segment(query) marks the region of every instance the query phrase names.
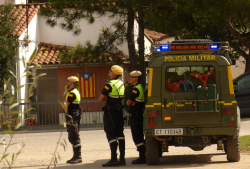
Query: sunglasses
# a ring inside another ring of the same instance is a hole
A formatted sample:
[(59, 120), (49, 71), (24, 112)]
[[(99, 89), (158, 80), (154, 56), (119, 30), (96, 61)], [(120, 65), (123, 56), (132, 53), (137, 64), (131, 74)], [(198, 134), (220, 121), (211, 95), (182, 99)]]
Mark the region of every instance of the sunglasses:
[(131, 76), (129, 77), (131, 78), (135, 78), (137, 77)]

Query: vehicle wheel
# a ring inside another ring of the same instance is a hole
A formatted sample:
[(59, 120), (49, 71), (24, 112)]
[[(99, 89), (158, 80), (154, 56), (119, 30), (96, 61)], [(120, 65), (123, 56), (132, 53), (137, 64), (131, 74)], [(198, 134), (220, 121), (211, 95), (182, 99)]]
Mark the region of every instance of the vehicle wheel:
[(237, 135), (233, 135), (231, 136), (227, 136), (227, 142), (226, 146), (227, 148), (225, 149), (227, 153), (227, 160), (230, 162), (238, 162), (240, 159), (240, 151), (239, 140), (239, 136)]
[(147, 137), (146, 140), (146, 163), (149, 165), (155, 165), (159, 164), (159, 155), (158, 140), (157, 142), (156, 138), (152, 137)]
[(226, 154), (227, 154), (227, 145), (226, 140), (223, 144), (223, 147)]

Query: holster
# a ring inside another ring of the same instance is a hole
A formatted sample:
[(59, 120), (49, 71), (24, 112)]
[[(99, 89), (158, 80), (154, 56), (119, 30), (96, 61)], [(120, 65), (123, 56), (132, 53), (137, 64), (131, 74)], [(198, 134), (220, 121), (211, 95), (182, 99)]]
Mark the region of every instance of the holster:
[[(75, 121), (77, 121), (78, 125), (78, 132), (80, 128), (81, 113), (81, 108), (77, 109), (79, 110), (73, 112), (69, 112), (66, 116), (66, 122), (70, 124), (75, 124)], [(67, 127), (68, 128), (68, 125), (67, 123)], [(69, 130), (67, 129), (67, 131)]]
[(103, 109), (102, 110), (105, 112), (109, 109), (107, 108), (109, 107), (105, 106), (101, 108)]
[(122, 110), (124, 107), (123, 105), (119, 104), (113, 104), (115, 105), (107, 106), (107, 105), (102, 108), (102, 109), (104, 112), (104, 114), (109, 114), (109, 117), (110, 115), (113, 121), (118, 121), (122, 119), (123, 119), (123, 115)]
[(70, 121), (71, 121), (71, 119), (74, 121), (78, 121), (79, 124), (81, 117), (81, 108), (77, 109), (79, 110), (73, 111), (68, 112), (68, 116), (67, 114), (68, 118), (66, 118), (67, 122)]
[(78, 121), (78, 133), (80, 129), (80, 125), (81, 115), (81, 108), (79, 108), (79, 112)]
[(143, 119), (143, 114), (144, 110), (140, 110), (142, 111), (131, 111), (130, 114), (130, 118), (132, 122), (142, 121)]

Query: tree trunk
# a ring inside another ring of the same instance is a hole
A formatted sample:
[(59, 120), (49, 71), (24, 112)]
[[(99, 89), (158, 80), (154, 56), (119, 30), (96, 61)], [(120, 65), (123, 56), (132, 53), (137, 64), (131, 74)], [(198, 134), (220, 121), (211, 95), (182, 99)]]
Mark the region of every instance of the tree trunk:
[(245, 72), (250, 72), (250, 56), (248, 55), (249, 56), (245, 58), (246, 62), (245, 67)]
[(128, 1), (127, 5), (128, 13), (128, 20), (127, 33), (126, 37), (127, 36), (128, 49), (129, 53), (130, 66), (131, 70), (136, 70), (138, 66), (138, 56), (137, 58), (135, 49), (134, 34), (134, 12), (132, 7)]
[[(249, 72), (250, 70), (250, 55), (248, 54), (243, 50), (235, 44), (233, 43), (229, 40), (229, 42), (230, 46), (246, 60), (245, 67), (245, 72)], [(242, 45), (243, 47), (243, 44)]]
[(248, 48), (250, 48), (250, 43), (240, 35), (240, 34), (232, 25), (228, 20), (224, 19), (225, 24), (227, 31), (229, 31), (235, 38), (239, 40), (240, 44), (241, 43)]
[(139, 9), (138, 16), (139, 32), (138, 30), (139, 34), (139, 40), (138, 38), (139, 49), (139, 66), (140, 70), (142, 73), (141, 83), (145, 88), (146, 80), (146, 72), (145, 67), (144, 50), (144, 18), (143, 20), (144, 16), (143, 11), (142, 9)]

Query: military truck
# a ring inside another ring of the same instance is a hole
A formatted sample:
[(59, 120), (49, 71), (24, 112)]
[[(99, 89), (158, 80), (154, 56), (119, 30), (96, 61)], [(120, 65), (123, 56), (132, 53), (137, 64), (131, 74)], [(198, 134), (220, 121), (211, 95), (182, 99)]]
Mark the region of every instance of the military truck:
[(229, 55), (230, 46), (228, 42), (215, 42), (208, 40), (178, 40), (167, 44), (153, 44), (151, 59), (149, 65), (148, 100), (145, 107), (144, 118), (144, 128), (146, 144), (146, 160), (148, 165), (154, 165), (159, 164), (159, 160), (163, 152), (168, 152), (168, 146), (185, 147), (189, 147), (195, 151), (200, 151), (213, 144), (217, 144), (217, 150), (224, 150), (227, 155), (227, 160), (231, 162), (236, 162), (240, 160), (239, 140), (240, 120), (240, 111), (235, 100), (231, 70), (231, 61)]

